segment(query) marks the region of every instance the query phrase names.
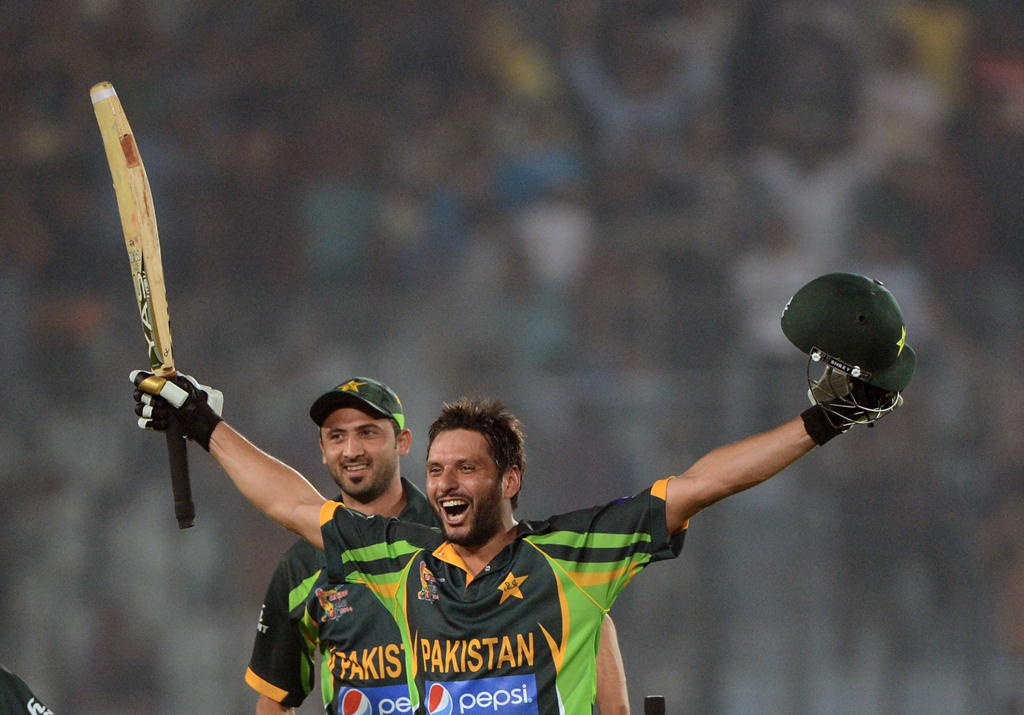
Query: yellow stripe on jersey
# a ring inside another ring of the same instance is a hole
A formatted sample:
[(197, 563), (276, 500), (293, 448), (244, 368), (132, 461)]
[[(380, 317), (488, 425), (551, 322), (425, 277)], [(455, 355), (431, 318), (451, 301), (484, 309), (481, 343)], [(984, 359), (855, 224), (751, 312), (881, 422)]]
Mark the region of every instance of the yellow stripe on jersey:
[(246, 671), (245, 680), (254, 690), (276, 702), (280, 703), (288, 696), (288, 692), (268, 682), (253, 672), (251, 668)]
[(651, 495), (666, 501), (668, 481), (677, 478), (673, 476), (656, 482), (651, 486)]
[[(409, 572), (415, 559), (410, 559), (399, 575), (398, 585), (396, 589), (396, 599), (394, 603), (395, 610), (391, 612), (398, 625), (404, 639), (408, 639), (411, 632), (409, 624), (407, 597), (404, 592), (402, 598), (397, 598), (397, 591), (408, 582)], [(414, 684), (418, 669), (418, 659), (414, 656), (406, 661), (411, 664), (409, 679), (410, 687)], [(414, 647), (415, 639), (411, 639), (408, 646), (413, 648), (412, 652), (416, 653)]]
[[(651, 495), (667, 501), (667, 490), (669, 482), (677, 477), (673, 476), (666, 479), (660, 480), (653, 485), (651, 489)], [(688, 528), (688, 519), (680, 528), (671, 534), (671, 536), (675, 536)]]
[(595, 586), (608, 584), (614, 582), (625, 575), (627, 583), (643, 565), (634, 561), (625, 566), (609, 571), (604, 571), (588, 572), (565, 569), (566, 572), (575, 583), (582, 587)]
[(400, 586), (400, 582), (388, 583), (384, 583), (366, 580), (364, 576), (360, 574), (346, 579), (347, 582), (362, 585), (366, 587), (380, 598), (394, 599)]
[(466, 572), (466, 587), (473, 581), (474, 577), (460, 555), (455, 550), (452, 544), (446, 541), (442, 544), (433, 552), (433, 556), (444, 562), (454, 566)]
[(562, 621), (562, 639), (560, 645), (555, 643), (554, 639), (543, 625), (539, 623), (538, 624), (552, 652), (553, 661), (556, 669), (556, 675), (561, 672), (567, 648), (570, 626), (570, 618), (569, 607), (560, 578), (555, 575), (555, 581), (560, 604)]
[[(607, 609), (603, 607), (578, 583), (573, 578), (572, 574), (569, 573), (563, 564), (546, 553), (535, 544), (531, 542), (529, 536), (523, 540), (528, 543), (540, 553), (552, 566), (554, 571), (555, 567), (563, 573), (576, 585), (585, 596), (589, 599), (603, 612), (607, 613)], [(564, 594), (562, 590), (561, 580), (555, 572), (555, 580), (558, 586), (560, 598), (564, 598)], [(567, 607), (567, 603), (563, 601), (562, 605), (564, 614)]]
[(323, 505), (320, 512), (320, 526), (322, 526), (333, 519), (333, 516), (337, 508), (344, 506), (342, 503), (334, 501), (326, 501)]

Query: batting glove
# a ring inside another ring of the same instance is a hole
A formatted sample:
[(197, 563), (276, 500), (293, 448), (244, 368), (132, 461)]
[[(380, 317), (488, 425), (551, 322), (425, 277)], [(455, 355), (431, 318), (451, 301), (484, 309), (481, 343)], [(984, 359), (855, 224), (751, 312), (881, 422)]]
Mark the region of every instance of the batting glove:
[(209, 440), (215, 427), (222, 421), (223, 393), (211, 387), (202, 385), (190, 376), (179, 374), (169, 378), (163, 378), (146, 371), (136, 370), (129, 375), (136, 388), (133, 394), (135, 401), (135, 412), (139, 417), (138, 424), (142, 429), (162, 431), (167, 429), (169, 413), (173, 413), (180, 424), (185, 435), (209, 451)]
[(827, 368), (822, 376), (810, 385), (808, 397), (813, 406), (801, 414), (808, 433), (819, 446), (858, 424), (865, 424), (869, 426), (889, 412), (902, 406), (904, 397), (898, 392), (890, 392), (850, 376), (841, 371)]

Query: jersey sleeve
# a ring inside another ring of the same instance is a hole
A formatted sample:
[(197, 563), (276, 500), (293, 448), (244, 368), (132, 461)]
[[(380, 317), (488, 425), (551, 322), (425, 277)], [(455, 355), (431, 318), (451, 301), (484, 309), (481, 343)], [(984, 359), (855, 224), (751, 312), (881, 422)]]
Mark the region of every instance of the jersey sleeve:
[(314, 654), (317, 640), (303, 633), (302, 626), (306, 599), (321, 570), (320, 566), (304, 552), (309, 549), (293, 547), (280, 561), (272, 577), (265, 596), (257, 626), (257, 633), (245, 680), (254, 690), (287, 707), (299, 707), (312, 690), (315, 682)]
[(0, 664), (0, 713), (30, 713), (34, 715), (53, 715), (52, 711), (41, 702), (22, 679)]
[(611, 607), (620, 592), (638, 572), (651, 562), (674, 558), (682, 551), (685, 529), (674, 535), (668, 535), (665, 514), (665, 494), (668, 480), (663, 480), (638, 495), (617, 500), (609, 504), (553, 517), (536, 533), (525, 539), (542, 551), (557, 569), (563, 572), (605, 610)]
[(387, 607), (390, 612), (395, 613), (397, 593), (405, 569), (415, 554), (425, 549), (435, 548), (442, 542), (437, 529), (380, 516), (367, 516), (349, 509), (337, 502), (326, 502), (321, 513), (321, 527), (328, 580), (332, 585), (346, 581), (365, 584)]

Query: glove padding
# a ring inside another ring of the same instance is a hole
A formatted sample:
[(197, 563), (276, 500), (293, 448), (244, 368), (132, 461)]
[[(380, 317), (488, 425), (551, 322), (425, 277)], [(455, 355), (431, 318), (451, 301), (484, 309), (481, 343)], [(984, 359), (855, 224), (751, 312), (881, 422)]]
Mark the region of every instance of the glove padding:
[(136, 370), (131, 373), (130, 378), (136, 387), (133, 396), (136, 402), (135, 412), (139, 417), (138, 424), (142, 429), (161, 431), (167, 430), (169, 415), (173, 413), (180, 424), (184, 434), (208, 451), (210, 436), (217, 425), (222, 421), (223, 395), (219, 390), (200, 384), (190, 376), (180, 374), (167, 378), (158, 377), (147, 371)]
[(835, 437), (849, 429), (852, 424), (847, 424), (841, 427), (834, 425), (830, 419), (828, 414), (822, 406), (816, 404), (800, 414), (807, 433), (818, 446), (822, 446)]

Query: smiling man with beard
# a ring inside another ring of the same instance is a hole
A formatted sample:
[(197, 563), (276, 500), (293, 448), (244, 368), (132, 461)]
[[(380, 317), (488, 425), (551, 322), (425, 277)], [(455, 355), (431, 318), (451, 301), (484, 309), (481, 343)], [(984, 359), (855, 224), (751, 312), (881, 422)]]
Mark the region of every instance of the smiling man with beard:
[[(315, 684), (314, 652), (319, 647), (326, 674), (321, 678), (323, 701), (327, 712), (333, 714), (364, 702), (375, 712), (402, 712), (404, 702), (411, 706), (401, 633), (391, 615), (365, 585), (329, 583), (323, 551), (301, 538), (281, 559), (268, 587), (258, 621), (256, 638), (245, 681), (260, 694), (255, 715), (286, 715), (303, 703)], [(310, 408), (310, 417), (317, 427), (322, 460), (341, 494), (334, 502), (366, 516), (396, 517), (402, 521), (436, 528), (439, 522), (434, 515), (444, 513), (437, 500), (430, 503), (420, 490), (400, 475), (400, 458), (407, 455), (412, 442), (399, 397), (385, 384), (369, 378), (355, 376), (320, 396)], [(613, 622), (605, 617), (597, 660), (599, 675), (596, 703), (601, 715), (628, 715), (629, 709), (625, 677)], [(476, 514), (485, 514), (468, 540), (483, 540), (504, 524), (501, 491), (493, 479), (483, 499), (475, 499), (476, 489), (468, 490)], [(151, 409), (143, 419), (145, 428), (161, 429), (167, 416)]]
[[(678, 556), (690, 518), (714, 503), (765, 482), (814, 449), (859, 424), (870, 425), (902, 404), (902, 393), (916, 369), (916, 354), (906, 343), (906, 328), (897, 301), (879, 282), (854, 274), (826, 274), (803, 287), (788, 303), (781, 318), (784, 334), (808, 356), (807, 381), (812, 407), (778, 427), (711, 451), (679, 475), (661, 479), (637, 495), (538, 521), (515, 521), (514, 508), (525, 470), (522, 426), (500, 403), (464, 399), (446, 406), (430, 429), (427, 462), (427, 496), (442, 525), (442, 531), (379, 516), (366, 516), (322, 497), (299, 473), (258, 449), (224, 422), (207, 404), (209, 395), (183, 376), (166, 380), (144, 373), (135, 375), (137, 410), (142, 413), (170, 399), (183, 431), (212, 454), (242, 493), (265, 514), (324, 550), (328, 583), (337, 588), (364, 583), (386, 606), (401, 631), (410, 701), (392, 702), (393, 712), (413, 710), (431, 715), (471, 715), (491, 710), (508, 715), (584, 715), (594, 702), (597, 651), (603, 619), (622, 589), (649, 563)], [(359, 667), (373, 667), (373, 660), (364, 658)]]
[(515, 513), (526, 467), (523, 426), (500, 402), (464, 399), (447, 405), (429, 430), (426, 493), (442, 529), (438, 533), (391, 520), (367, 519), (328, 501), (320, 512), (329, 580), (366, 582), (395, 616), (403, 636), (418, 707), (430, 714), (447, 712), (449, 704), (464, 713), (493, 708), (518, 715), (588, 711), (595, 695), (596, 672), (594, 655), (602, 619), (623, 586), (648, 562), (676, 556), (682, 546), (685, 523), (667, 526), (664, 498), (668, 479), (638, 497), (541, 521), (515, 521)]
[[(408, 701), (392, 697), (377, 710), (447, 715), (498, 710), (507, 715), (590, 714), (596, 691), (597, 655), (603, 621), (621, 590), (649, 563), (678, 556), (690, 517), (719, 500), (763, 482), (843, 430), (829, 426), (820, 404), (775, 429), (711, 451), (678, 477), (663, 478), (636, 496), (538, 521), (515, 521), (512, 505), (521, 488), (525, 464), (522, 426), (500, 403), (464, 399), (446, 406), (431, 428), (427, 460), (427, 497), (442, 526), (440, 530), (377, 515), (367, 516), (336, 501), (325, 500), (299, 473), (254, 446), (207, 407), (207, 395), (185, 378), (172, 382), (188, 394), (174, 413), (189, 436), (211, 452), (242, 493), (267, 516), (324, 550), (326, 585), (335, 592), (364, 584), (384, 605), (400, 631)], [(387, 672), (386, 653), (376, 651), (339, 658), (338, 666), (361, 674)], [(137, 412), (158, 414), (168, 403), (142, 392), (161, 389), (144, 373), (135, 376)]]
[[(401, 636), (391, 617), (368, 588), (354, 584), (339, 590), (327, 582), (323, 551), (301, 538), (281, 558), (266, 592), (257, 627), (257, 633), (245, 681), (261, 695), (256, 704), (256, 715), (282, 715), (293, 712), (312, 691), (316, 680), (314, 653), (319, 646), (325, 668), (331, 672), (321, 679), (326, 712), (337, 713), (339, 701), (355, 688), (379, 711), (380, 702), (408, 690), (400, 656)], [(389, 386), (369, 378), (355, 376), (321, 395), (310, 408), (310, 417), (317, 427), (322, 460), (340, 492), (337, 501), (360, 513), (398, 518), (431, 527), (438, 526), (424, 493), (400, 475), (400, 459), (408, 453), (412, 440), (399, 398)], [(373, 670), (349, 667), (350, 654), (376, 653), (387, 666)]]

